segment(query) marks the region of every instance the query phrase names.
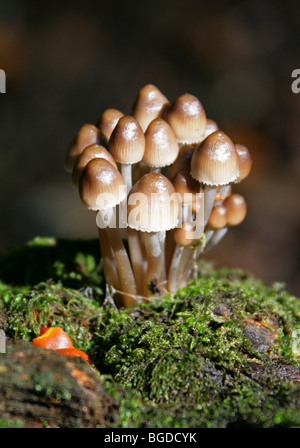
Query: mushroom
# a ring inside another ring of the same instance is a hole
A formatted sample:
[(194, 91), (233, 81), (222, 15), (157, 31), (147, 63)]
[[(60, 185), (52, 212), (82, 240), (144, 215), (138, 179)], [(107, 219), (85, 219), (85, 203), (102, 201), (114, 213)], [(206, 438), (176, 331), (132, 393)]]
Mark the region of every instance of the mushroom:
[(164, 119), (167, 121), (174, 131), (180, 144), (197, 143), (201, 141), (206, 127), (206, 115), (203, 107), (200, 101), (193, 95), (186, 93), (175, 99), (166, 109), (164, 115)]
[(100, 140), (103, 145), (106, 146), (113, 131), (119, 120), (124, 114), (120, 111), (117, 109), (113, 108), (109, 108), (104, 111), (101, 115), (101, 116), (97, 122), (96, 125), (99, 129), (100, 133)]
[(187, 145), (182, 145), (179, 150), (178, 155), (176, 159), (172, 165), (168, 167), (167, 172), (167, 176), (171, 181), (177, 173), (178, 172), (182, 170), (187, 170), (190, 172), (191, 163), (191, 159), (194, 151), (197, 145), (198, 144), (185, 144)]
[[(103, 248), (103, 239), (108, 238), (117, 265), (120, 282), (123, 295), (122, 300), (122, 305), (127, 306), (135, 303), (136, 287), (131, 265), (127, 252), (115, 221), (116, 217), (115, 214), (116, 206), (126, 199), (126, 188), (122, 176), (116, 168), (106, 160), (102, 159), (92, 159), (86, 166), (83, 171), (79, 181), (79, 191), (82, 202), (87, 208), (98, 212), (97, 217), (97, 223), (101, 237), (99, 236), (101, 248), (105, 253), (106, 258), (110, 256), (105, 245)], [(106, 274), (109, 283), (114, 280), (114, 274), (109, 269), (109, 262), (108, 264)]]
[(251, 171), (252, 163), (252, 159), (249, 150), (246, 146), (236, 142), (235, 147), (238, 155), (239, 165), (239, 175), (236, 180), (235, 182), (239, 182), (246, 178), (250, 172)]
[(145, 149), (142, 162), (152, 168), (150, 170), (159, 172), (161, 168), (172, 164), (178, 156), (179, 148), (174, 132), (167, 122), (161, 118), (154, 118), (148, 126), (145, 133)]
[(73, 344), (69, 336), (65, 333), (61, 327), (41, 327), (39, 336), (33, 339), (32, 345), (40, 347), (47, 349), (57, 350), (58, 349), (66, 349), (73, 348)]
[(142, 232), (147, 255), (147, 269), (144, 277), (143, 294), (147, 298), (151, 293), (148, 285), (157, 284), (162, 278), (162, 274), (164, 266), (164, 261), (163, 257), (164, 253), (165, 236), (165, 232), (177, 226), (179, 213), (179, 203), (177, 195), (171, 182), (163, 174), (152, 172), (144, 175), (133, 187), (129, 193), (127, 202), (128, 206), (128, 226), (133, 229)]
[(141, 88), (134, 103), (132, 111), (132, 115), (139, 123), (144, 133), (152, 120), (158, 117), (161, 117), (165, 108), (169, 104), (168, 100), (157, 87), (152, 84), (148, 84)]
[(78, 185), (79, 179), (83, 170), (89, 161), (95, 158), (104, 158), (114, 166), (117, 168), (117, 165), (114, 159), (107, 149), (103, 146), (96, 144), (92, 144), (85, 148), (82, 152), (77, 159), (73, 169), (72, 176), (72, 183), (76, 186)]
[(140, 126), (133, 116), (122, 116), (119, 120), (109, 139), (108, 146), (110, 152), (117, 163), (121, 164), (121, 173), (129, 193), (132, 186), (132, 165), (141, 161), (143, 157), (145, 148), (145, 136)]
[(194, 151), (191, 162), (191, 175), (200, 182), (205, 185), (204, 194), (204, 223), (207, 223), (215, 198), (217, 186), (227, 185), (236, 180), (239, 174), (239, 167), (238, 156), (234, 145), (230, 138), (222, 131), (215, 131), (203, 140)]
[(64, 167), (67, 172), (72, 173), (73, 168), (76, 161), (79, 156), (87, 146), (95, 143), (99, 143), (99, 129), (95, 126), (91, 124), (84, 124), (70, 143), (65, 159)]

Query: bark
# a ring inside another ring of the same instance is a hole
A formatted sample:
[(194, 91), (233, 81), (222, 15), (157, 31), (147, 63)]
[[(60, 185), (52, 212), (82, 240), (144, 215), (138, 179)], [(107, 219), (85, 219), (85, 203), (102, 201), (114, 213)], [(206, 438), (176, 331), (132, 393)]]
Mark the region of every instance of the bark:
[(117, 419), (117, 408), (112, 398), (108, 395), (95, 372), (85, 361), (77, 357), (64, 356), (53, 351), (39, 348), (23, 341), (7, 342), (6, 353), (0, 355), (0, 417), (5, 420), (20, 421), (27, 427), (43, 427), (47, 426), (64, 427), (92, 427), (99, 426), (104, 427)]

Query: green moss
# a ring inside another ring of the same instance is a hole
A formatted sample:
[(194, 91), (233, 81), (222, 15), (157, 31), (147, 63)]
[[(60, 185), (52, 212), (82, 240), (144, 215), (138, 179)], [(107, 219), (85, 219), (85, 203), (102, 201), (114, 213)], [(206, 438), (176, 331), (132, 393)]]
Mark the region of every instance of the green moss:
[(119, 420), (114, 427), (236, 427), (240, 426), (261, 427), (283, 427), (300, 425), (299, 401), (300, 395), (299, 343), (300, 325), (299, 299), (290, 295), (282, 284), (268, 285), (238, 269), (213, 269), (205, 263), (201, 264), (198, 280), (180, 291), (173, 297), (165, 296), (134, 308), (118, 310), (110, 301), (105, 301), (103, 276), (98, 264), (98, 241), (77, 242), (38, 238), (24, 247), (5, 251), (0, 257), (0, 314), (2, 326), (10, 337), (29, 341), (38, 334), (40, 325), (60, 325), (71, 337), (75, 346), (87, 351), (99, 371), (99, 377), (108, 391), (119, 403)]

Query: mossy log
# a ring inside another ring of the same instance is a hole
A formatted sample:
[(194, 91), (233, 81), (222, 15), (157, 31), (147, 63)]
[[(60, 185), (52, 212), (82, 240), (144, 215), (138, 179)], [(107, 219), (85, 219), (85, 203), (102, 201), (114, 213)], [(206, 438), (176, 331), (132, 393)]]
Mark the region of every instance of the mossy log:
[[(206, 263), (200, 264), (198, 278), (172, 296), (166, 295), (132, 308), (118, 309), (111, 298), (106, 296), (97, 241), (67, 241), (50, 238), (38, 238), (24, 246), (4, 251), (0, 256), (0, 326), (8, 337), (7, 353), (0, 355), (0, 423), (4, 426), (25, 425), (69, 427), (84, 426), (168, 428), (189, 427), (300, 427), (300, 300), (289, 294), (283, 284), (277, 283), (269, 286), (240, 269), (214, 269)], [(75, 347), (86, 352), (92, 361), (91, 367), (81, 360), (37, 348), (30, 344), (39, 333), (41, 326), (61, 326), (71, 338)]]
[(11, 426), (15, 425), (29, 427), (98, 427), (104, 427), (117, 419), (117, 411), (114, 401), (109, 397), (96, 374), (84, 360), (59, 354), (52, 350), (47, 350), (35, 347), (29, 343), (22, 341), (8, 342), (6, 355), (0, 355), (0, 413), (2, 422), (10, 422)]

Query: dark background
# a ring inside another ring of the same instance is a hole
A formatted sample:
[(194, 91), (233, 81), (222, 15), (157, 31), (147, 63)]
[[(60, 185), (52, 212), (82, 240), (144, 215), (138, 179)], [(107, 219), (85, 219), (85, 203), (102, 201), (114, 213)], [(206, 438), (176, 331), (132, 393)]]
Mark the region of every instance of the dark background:
[(224, 240), (208, 255), (220, 266), (239, 266), (247, 269), (267, 282), (284, 281), (290, 291), (300, 296), (300, 208), (299, 201), (300, 149), (300, 94), (291, 93), (292, 71), (300, 67), (299, 54), (300, 5), (298, 0), (275, 1), (251, 0), (233, 2), (160, 0), (126, 1), (40, 1), (0, 0), (0, 68), (5, 70), (7, 78), (7, 94), (0, 94), (0, 208), (0, 248), (22, 243), (38, 235), (52, 235), (62, 237), (93, 237), (97, 235), (94, 215), (87, 212), (81, 204), (76, 190), (71, 187), (69, 175), (62, 170), (65, 152), (71, 138), (85, 122), (95, 123), (105, 108), (114, 107), (128, 114), (139, 89), (146, 83), (153, 83), (171, 100), (184, 92), (198, 96), (206, 111), (232, 139), (248, 146), (252, 154), (254, 165), (250, 176), (234, 189), (245, 196), (248, 204), (248, 215), (243, 224), (231, 230)]

